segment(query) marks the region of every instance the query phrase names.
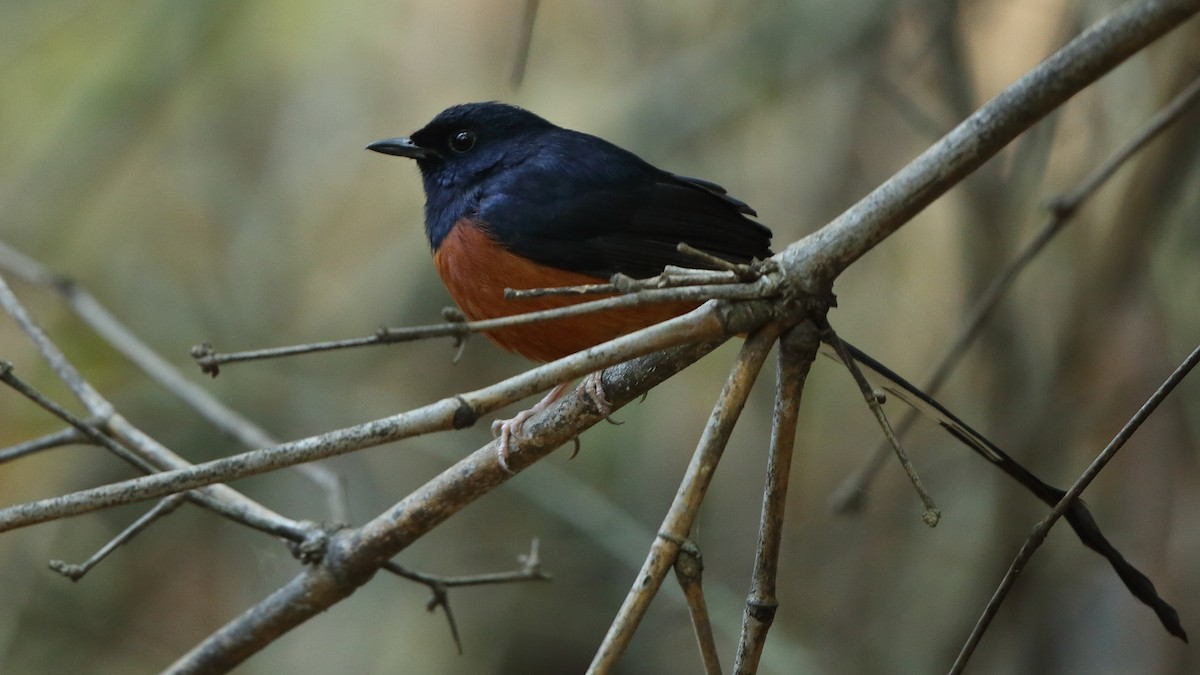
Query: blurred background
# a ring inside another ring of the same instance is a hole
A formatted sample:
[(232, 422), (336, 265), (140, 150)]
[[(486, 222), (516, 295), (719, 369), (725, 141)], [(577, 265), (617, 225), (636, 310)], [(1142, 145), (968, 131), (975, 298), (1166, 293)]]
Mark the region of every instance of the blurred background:
[[(406, 2), (8, 0), (0, 4), (0, 240), (86, 286), (132, 330), (209, 391), (285, 440), (393, 414), (518, 373), (529, 364), (477, 339), (457, 366), (448, 340), (233, 366), (209, 381), (188, 360), (188, 347), (206, 340), (227, 351), (370, 334), (378, 326), (434, 323), (449, 300), (433, 269), (421, 225), (423, 196), (413, 164), (363, 151), (368, 142), (413, 131), (450, 103), (497, 98), (527, 107), (559, 124), (603, 136), (670, 170), (715, 180), (756, 208), (782, 248), (830, 220), (1054, 49), (1119, 4), (1111, 0), (540, 2), (522, 84), (513, 85), (526, 6), (521, 0)], [(582, 672), (634, 578), (736, 352), (730, 344), (585, 435), (576, 460), (562, 450), (469, 508), (400, 555), (402, 565), (453, 576), (512, 569), (535, 536), (552, 582), (463, 589), (451, 595), (466, 654), (458, 655), (443, 615), (426, 613), (427, 589), (386, 575), (253, 658), (238, 673), (497, 673)], [(1121, 171), (1029, 269), (939, 398), (1048, 481), (1066, 487), (1200, 338), (1200, 113), (1193, 111)], [(921, 425), (906, 443), (945, 517), (934, 531), (922, 525), (920, 503), (893, 461), (885, 467), (858, 517), (834, 516), (828, 500), (879, 437), (874, 421), (841, 368), (818, 362), (805, 394), (779, 584), (780, 606), (761, 673), (944, 673), (1021, 543), (1046, 508), (937, 429)], [(916, 382), (931, 370), (992, 275), (1045, 222), (1044, 199), (1071, 189), (1200, 71), (1200, 25), (1195, 19), (1070, 102), (844, 274), (831, 320), (846, 338)], [(45, 569), (48, 559), (82, 560), (144, 510), (138, 505), (0, 535), (0, 673), (152, 673), (292, 577), (300, 567), (278, 543), (191, 506), (160, 522), (75, 585)], [(1195, 673), (1200, 654), (1168, 636), (1104, 563), (1060, 526), (1027, 568), (977, 653), (972, 672)], [(1200, 633), (1200, 384), (1192, 377), (1091, 486), (1086, 497), (1108, 536)], [(723, 663), (730, 666), (753, 556), (774, 378), (763, 375), (710, 492), (697, 532)], [(133, 422), (195, 462), (240, 451), (99, 340), (52, 292), (10, 280), (19, 296), (84, 373)], [(491, 437), (484, 424), (324, 462), (347, 480), (353, 521), (362, 523)], [(131, 469), (96, 448), (70, 447), (0, 466), (0, 502), (6, 505), (130, 477)], [(701, 669), (680, 591), (668, 580), (622, 664), (622, 673), (694, 673)], [(294, 470), (234, 483), (234, 487), (293, 518), (325, 519), (324, 496)], [(0, 355), (50, 395), (76, 406), (7, 316), (0, 320)], [(0, 392), (0, 447), (59, 429), (56, 421), (10, 391)]]

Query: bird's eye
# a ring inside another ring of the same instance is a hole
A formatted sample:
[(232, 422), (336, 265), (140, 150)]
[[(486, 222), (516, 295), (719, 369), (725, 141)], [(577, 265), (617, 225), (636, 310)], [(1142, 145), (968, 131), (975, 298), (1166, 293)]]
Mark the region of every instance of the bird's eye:
[(455, 153), (465, 153), (473, 149), (476, 143), (476, 135), (473, 131), (466, 129), (454, 132), (451, 136), (449, 142), (449, 146)]

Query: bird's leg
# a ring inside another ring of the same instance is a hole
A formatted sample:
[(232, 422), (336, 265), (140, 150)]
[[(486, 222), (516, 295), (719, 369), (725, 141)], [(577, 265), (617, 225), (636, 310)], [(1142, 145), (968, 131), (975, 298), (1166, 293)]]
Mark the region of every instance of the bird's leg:
[[(562, 383), (551, 390), (536, 404), (530, 408), (519, 413), (512, 418), (493, 421), (491, 428), (493, 435), (499, 439), (498, 460), (501, 468), (512, 474), (507, 462), (513, 442), (513, 436), (520, 431), (524, 423), (532, 416), (544, 410), (562, 398), (569, 389), (570, 383)], [(612, 411), (603, 389), (602, 371), (597, 371), (586, 376), (577, 388), (595, 405), (600, 414), (607, 417)], [(577, 438), (575, 448), (572, 458), (580, 451)]]

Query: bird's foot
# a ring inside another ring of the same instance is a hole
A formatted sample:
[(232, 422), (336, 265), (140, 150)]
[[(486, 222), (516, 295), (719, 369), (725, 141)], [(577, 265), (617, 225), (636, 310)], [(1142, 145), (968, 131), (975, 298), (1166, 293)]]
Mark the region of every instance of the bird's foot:
[[(534, 415), (543, 411), (563, 397), (568, 390), (569, 383), (563, 383), (554, 388), (534, 406), (517, 414), (512, 418), (494, 421), (491, 426), (492, 435), (498, 439), (498, 463), (506, 473), (513, 473), (508, 464), (508, 459), (515, 444), (515, 435), (521, 432), (524, 423)], [(605, 395), (602, 379), (602, 370), (587, 375), (578, 386), (578, 390), (590, 400), (600, 414), (606, 417), (613, 411)], [(580, 447), (578, 437), (574, 441), (575, 446), (571, 458), (578, 454)]]
[(514, 443), (514, 436), (521, 431), (524, 423), (531, 417), (544, 410), (557, 401), (565, 394), (569, 387), (569, 383), (563, 383), (553, 388), (536, 404), (532, 407), (519, 413), (512, 418), (492, 421), (491, 430), (494, 437), (498, 438), (498, 463), (503, 470), (508, 473), (513, 473), (508, 464), (508, 458)]
[(606, 417), (612, 413), (611, 405), (607, 399), (604, 390), (602, 377), (603, 371), (596, 371), (586, 376), (580, 384), (579, 388), (589, 399), (596, 407), (598, 412), (602, 415)]
[[(602, 375), (603, 371), (597, 371), (586, 376), (578, 388), (594, 405), (599, 413), (607, 418), (612, 412), (611, 405), (606, 398), (603, 386)], [(569, 459), (574, 459), (580, 452), (580, 442), (577, 436), (574, 440), (574, 449)]]

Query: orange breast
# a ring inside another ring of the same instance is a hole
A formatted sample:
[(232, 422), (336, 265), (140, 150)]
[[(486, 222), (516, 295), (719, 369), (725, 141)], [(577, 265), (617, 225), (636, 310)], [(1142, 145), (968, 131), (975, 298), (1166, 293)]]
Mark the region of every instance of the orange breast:
[[(449, 292), (466, 316), (473, 321), (560, 307), (600, 298), (605, 296), (543, 297), (514, 300), (504, 299), (504, 288), (523, 289), (542, 288), (601, 283), (607, 280), (538, 264), (509, 252), (477, 225), (462, 219), (451, 231), (434, 254), (435, 265)], [(608, 311), (490, 331), (485, 334), (499, 346), (539, 362), (551, 361), (689, 311), (697, 305), (690, 303), (672, 303)]]

